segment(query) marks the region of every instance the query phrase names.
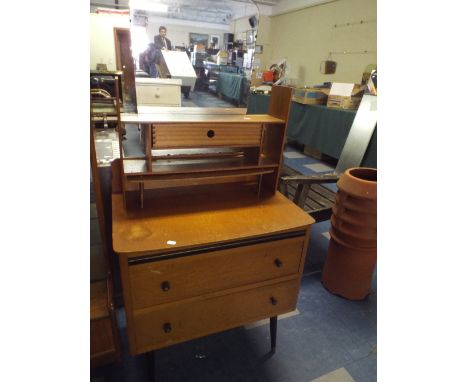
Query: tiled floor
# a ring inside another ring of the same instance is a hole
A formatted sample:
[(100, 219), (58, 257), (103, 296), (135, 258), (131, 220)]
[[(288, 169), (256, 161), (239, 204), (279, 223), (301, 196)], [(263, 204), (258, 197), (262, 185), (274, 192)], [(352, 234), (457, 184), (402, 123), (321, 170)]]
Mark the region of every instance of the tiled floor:
[[(326, 256), (329, 240), (329, 220), (312, 226), (309, 247), (296, 311), (278, 319), (277, 352), (273, 355), (269, 354), (269, 326), (267, 320), (155, 351), (155, 372), (157, 381), (208, 381), (307, 382), (376, 382), (376, 366), (377, 350), (376, 327), (377, 287), (374, 275), (371, 295), (365, 301), (350, 301), (331, 294), (320, 283), (320, 270)], [(125, 316), (122, 308), (117, 311), (123, 346), (122, 362), (92, 370), (91, 377), (92, 382), (111, 381), (145, 381), (146, 362), (144, 356), (131, 357), (128, 353)], [(305, 174), (322, 173), (333, 169), (333, 165), (308, 157), (289, 146), (285, 151), (285, 164)]]

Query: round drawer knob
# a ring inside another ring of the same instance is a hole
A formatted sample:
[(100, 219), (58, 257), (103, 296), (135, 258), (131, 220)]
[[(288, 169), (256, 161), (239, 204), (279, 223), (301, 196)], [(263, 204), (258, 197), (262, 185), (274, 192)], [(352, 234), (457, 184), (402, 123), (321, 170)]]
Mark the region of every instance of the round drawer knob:
[(280, 259), (275, 259), (274, 263), (277, 268), (278, 266), (278, 268), (282, 267), (283, 263), (282, 262)]
[(165, 292), (170, 290), (170, 283), (167, 281), (165, 281), (161, 283), (161, 289)]
[(165, 333), (170, 333), (172, 329), (171, 324), (169, 323), (164, 323), (163, 325), (163, 329)]
[(271, 297), (270, 300), (271, 304), (273, 305), (277, 305), (278, 301), (275, 297)]
[(207, 133), (207, 135), (209, 138), (213, 138), (215, 136), (215, 132), (213, 130), (209, 130)]

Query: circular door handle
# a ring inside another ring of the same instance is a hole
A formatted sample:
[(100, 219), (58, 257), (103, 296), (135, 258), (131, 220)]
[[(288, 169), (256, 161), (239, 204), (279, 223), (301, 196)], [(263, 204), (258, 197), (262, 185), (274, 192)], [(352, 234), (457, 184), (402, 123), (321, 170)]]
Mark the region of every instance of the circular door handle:
[(279, 259), (275, 259), (274, 262), (275, 266), (279, 268), (281, 268), (283, 264), (281, 260)]
[(212, 130), (208, 130), (207, 135), (209, 138), (213, 138), (215, 136), (215, 132)]
[(170, 289), (170, 283), (167, 281), (165, 281), (161, 283), (161, 289), (165, 292), (169, 291)]
[(278, 302), (276, 298), (275, 297), (271, 297), (270, 300), (271, 304), (275, 306), (275, 304), (276, 306)]
[(163, 329), (165, 333), (170, 333), (172, 329), (171, 324), (169, 323), (164, 323), (163, 325)]

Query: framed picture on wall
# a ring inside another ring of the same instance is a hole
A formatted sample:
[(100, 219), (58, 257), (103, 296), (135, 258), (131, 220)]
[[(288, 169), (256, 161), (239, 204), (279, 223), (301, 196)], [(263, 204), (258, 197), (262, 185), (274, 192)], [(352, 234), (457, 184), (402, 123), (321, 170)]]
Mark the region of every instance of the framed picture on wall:
[(249, 44), (254, 44), (255, 42), (255, 30), (249, 30), (247, 31), (246, 32), (246, 43)]
[(219, 48), (220, 40), (220, 36), (218, 35), (210, 35), (210, 47), (215, 48), (213, 49), (217, 49)]
[(190, 33), (189, 34), (189, 41), (191, 45), (203, 45), (206, 47), (208, 47), (209, 36), (208, 34)]

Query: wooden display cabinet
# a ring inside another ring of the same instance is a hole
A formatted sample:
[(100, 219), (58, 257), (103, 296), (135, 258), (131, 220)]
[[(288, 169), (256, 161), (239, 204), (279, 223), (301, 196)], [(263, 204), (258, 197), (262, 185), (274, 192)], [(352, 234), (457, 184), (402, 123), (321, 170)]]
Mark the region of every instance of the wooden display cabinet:
[(250, 185), (259, 197), (273, 195), (277, 188), (282, 159), (282, 153), (290, 108), (292, 88), (273, 86), (268, 114), (254, 115), (170, 114), (143, 114), (121, 118), (122, 123), (140, 123), (145, 140), (144, 157), (129, 157), (124, 155), (122, 141), (120, 144), (123, 161), (121, 168), (121, 181), (123, 190), (124, 204), (128, 193), (139, 193), (140, 207), (144, 206), (145, 190), (165, 188), (225, 184), (223, 183), (242, 183)]

